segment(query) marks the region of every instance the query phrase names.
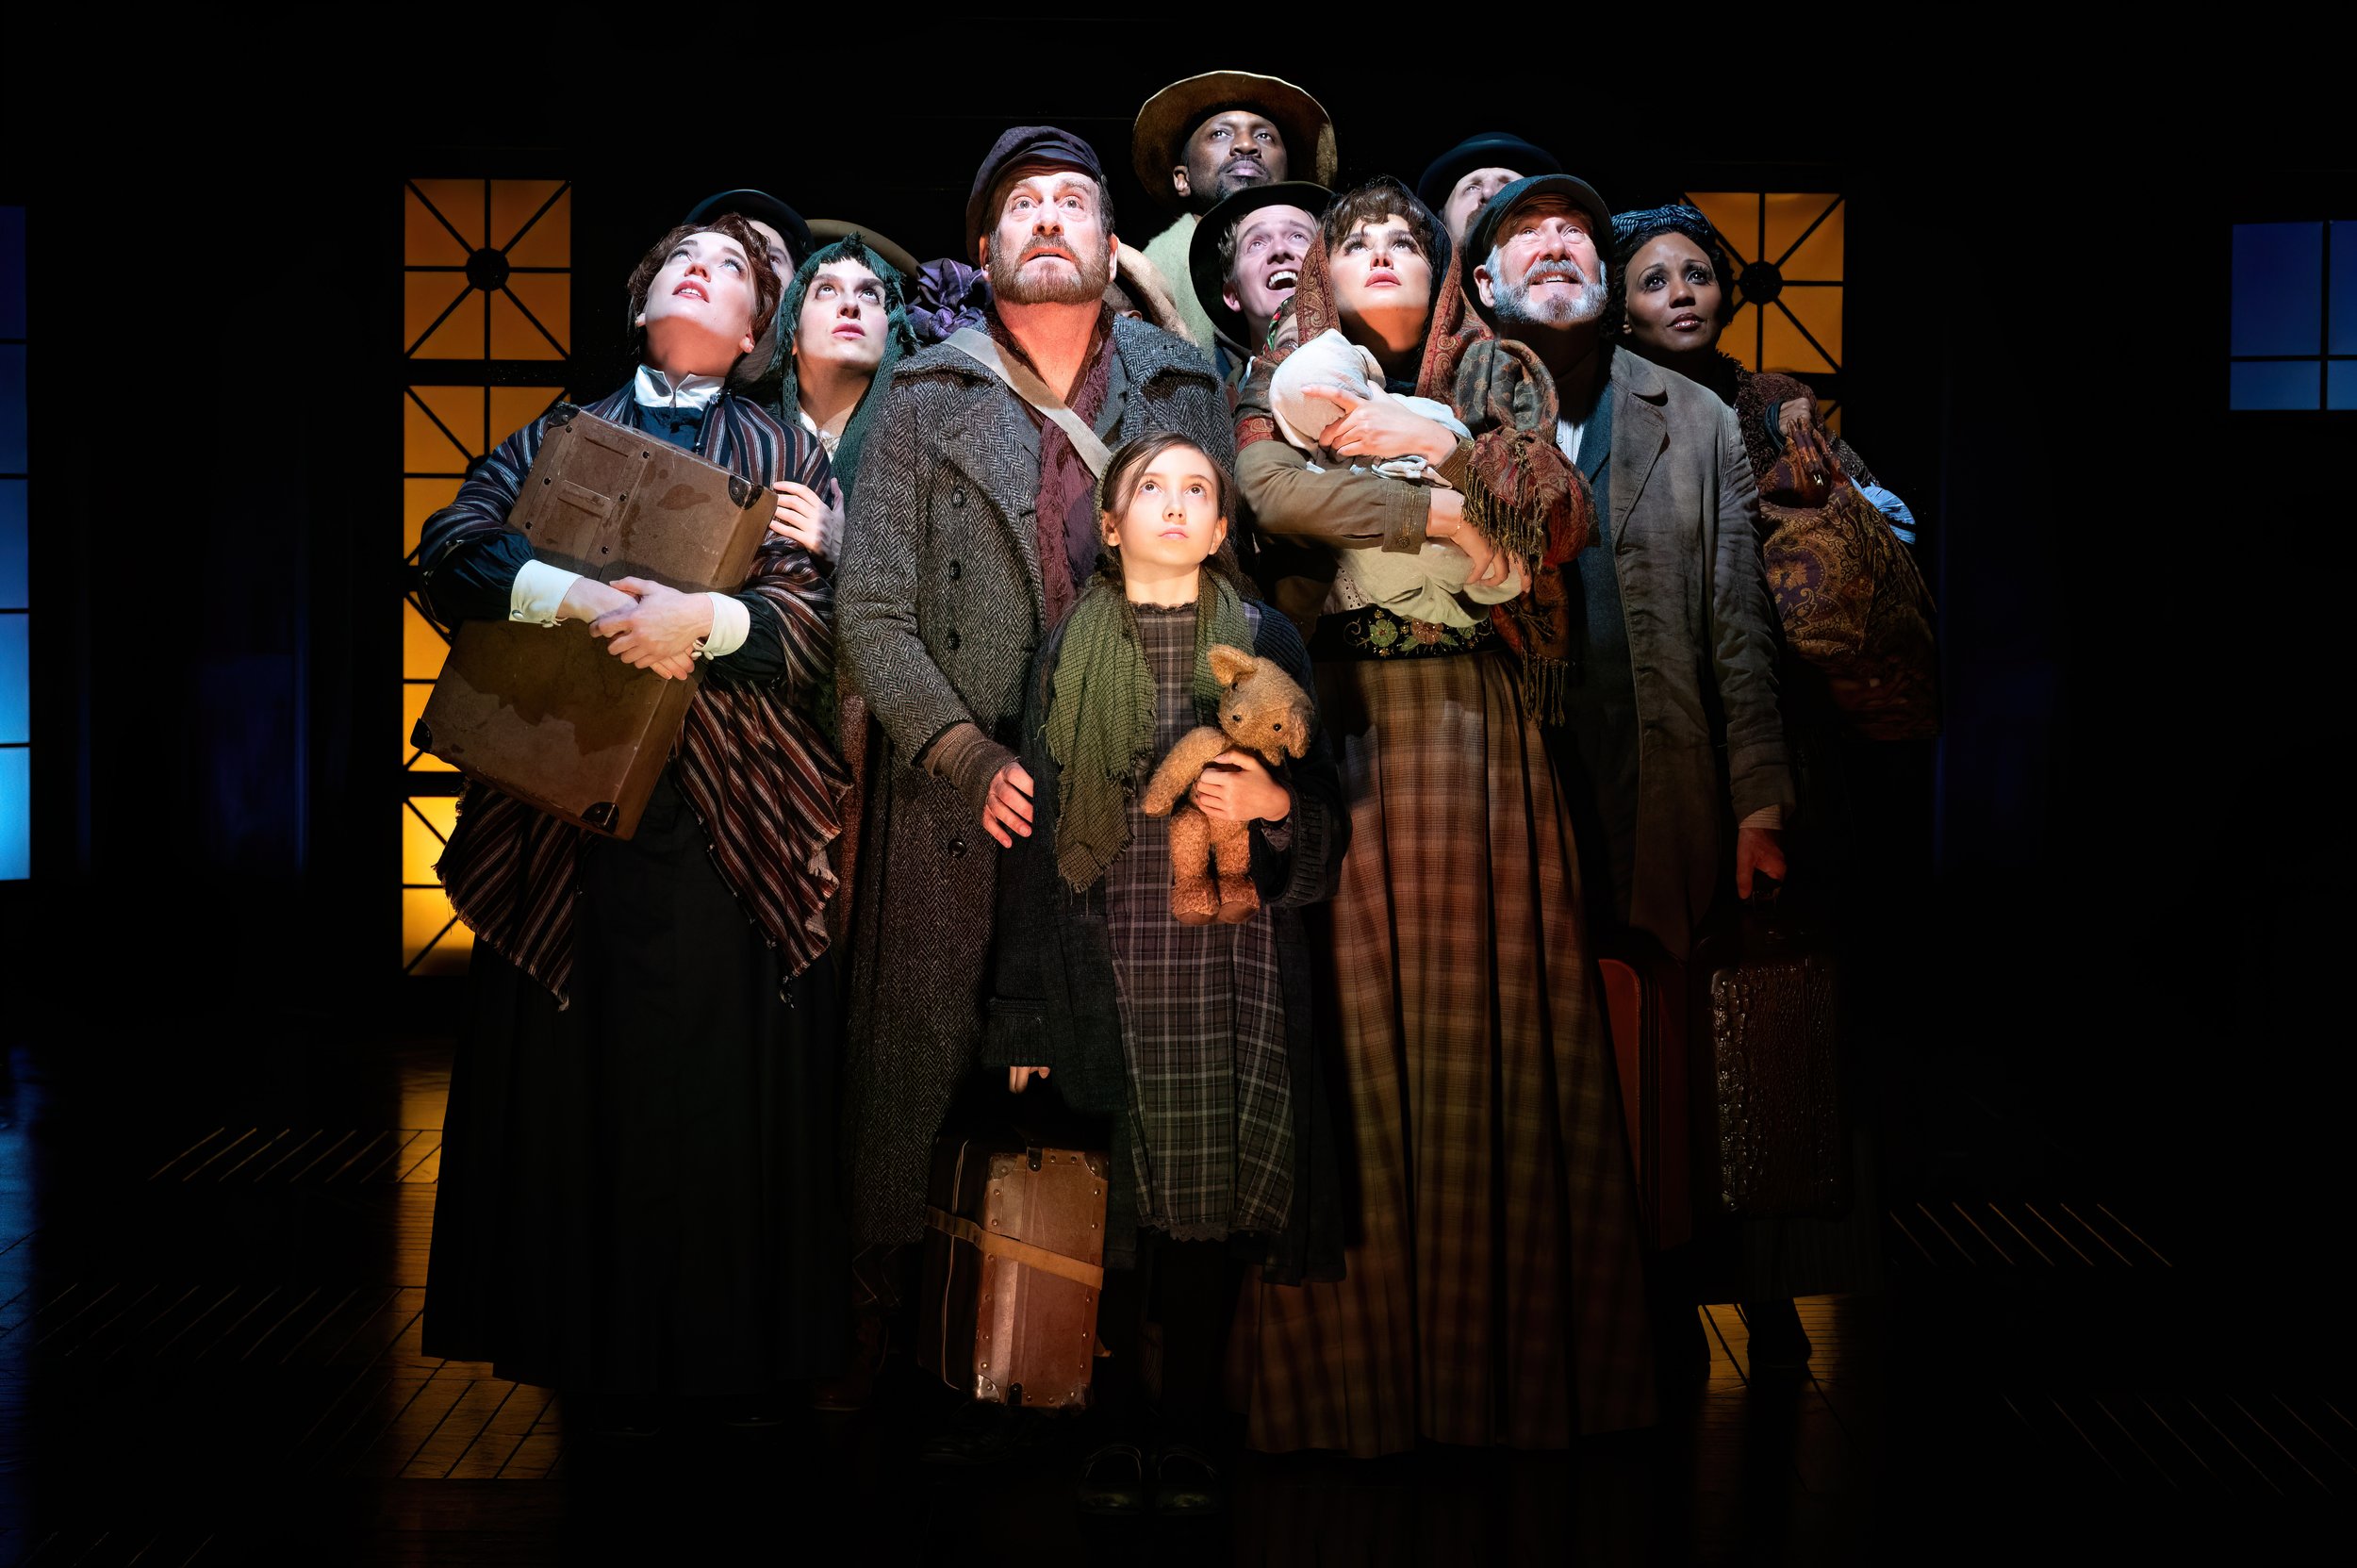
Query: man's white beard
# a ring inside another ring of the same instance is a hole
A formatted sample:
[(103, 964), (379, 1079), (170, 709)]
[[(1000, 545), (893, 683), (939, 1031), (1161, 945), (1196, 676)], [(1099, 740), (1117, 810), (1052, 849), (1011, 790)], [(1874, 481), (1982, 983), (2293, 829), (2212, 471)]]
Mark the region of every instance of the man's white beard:
[[(1552, 293), (1535, 306), (1530, 298), (1530, 278), (1516, 286), (1503, 282), (1502, 251), (1493, 248), (1487, 265), (1492, 277), (1499, 279), (1495, 310), (1501, 321), (1555, 327), (1578, 325), (1599, 320), (1608, 301), (1605, 264), (1599, 259), (1596, 276), (1570, 297)], [(1538, 265), (1532, 271), (1542, 274), (1564, 270), (1579, 272), (1574, 263), (1550, 262)]]
[(1093, 257), (1080, 257), (1077, 275), (1033, 281), (1023, 278), (1021, 253), (1012, 262), (1006, 262), (994, 251), (987, 269), (994, 297), (1016, 305), (1082, 304), (1101, 298), (1111, 279), (1111, 246)]

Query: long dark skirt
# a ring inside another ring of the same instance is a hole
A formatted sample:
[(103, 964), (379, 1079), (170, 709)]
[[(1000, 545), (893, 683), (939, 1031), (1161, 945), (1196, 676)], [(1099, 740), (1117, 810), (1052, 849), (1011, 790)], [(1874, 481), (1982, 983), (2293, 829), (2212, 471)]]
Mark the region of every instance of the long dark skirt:
[(779, 994), (779, 962), (713, 867), (700, 825), (666, 774), (633, 840), (595, 844), (584, 857), (570, 1008), (482, 946), (475, 949), (466, 1028), (453, 1063), (422, 1339), (428, 1355), (490, 1362), (502, 1378), (604, 1395), (735, 1395), (839, 1370), (847, 1334), (848, 1264), (834, 1140), (838, 1046), (830, 963), (818, 962)]

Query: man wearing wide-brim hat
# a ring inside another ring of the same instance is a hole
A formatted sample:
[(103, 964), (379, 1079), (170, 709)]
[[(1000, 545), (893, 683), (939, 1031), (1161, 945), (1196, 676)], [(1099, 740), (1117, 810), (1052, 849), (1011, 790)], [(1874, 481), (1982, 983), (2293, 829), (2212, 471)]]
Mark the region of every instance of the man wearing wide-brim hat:
[(1191, 337), (1208, 354), (1217, 350), (1214, 323), (1190, 289), (1190, 247), (1198, 220), (1222, 199), (1241, 190), (1299, 177), (1330, 187), (1338, 170), (1333, 127), (1327, 113), (1310, 93), (1277, 77), (1224, 70), (1189, 77), (1159, 91), (1142, 106), (1133, 127), (1132, 164), (1148, 195), (1179, 214), (1172, 224), (1144, 247), (1146, 256), (1177, 297)]
[[(1475, 214), (1459, 260), (1463, 289), (1492, 330), (1535, 351), (1554, 379), (1559, 399), (1558, 448), (1590, 478), (1597, 536), (1567, 569), (1576, 670), (1564, 724), (1546, 727), (1547, 741), (1573, 803), (1591, 929), (1644, 932), (1673, 956), (1684, 957), (1724, 879), (1748, 896), (1755, 875), (1782, 879), (1781, 817), (1794, 798), (1777, 698), (1777, 631), (1757, 544), (1756, 489), (1735, 414), (1707, 388), (1632, 354), (1613, 354), (1602, 331), (1610, 211), (1592, 185), (1555, 173), (1509, 183)], [(1731, 855), (1719, 824), (1738, 824)]]
[(1244, 187), (1223, 199), (1197, 223), (1188, 251), (1194, 301), (1211, 322), (1220, 349), (1225, 379), (1231, 391), (1240, 388), (1255, 355), (1264, 352), (1276, 312), (1294, 290), (1310, 246), (1319, 243), (1319, 218), (1333, 197), (1327, 188), (1308, 181), (1281, 181)]

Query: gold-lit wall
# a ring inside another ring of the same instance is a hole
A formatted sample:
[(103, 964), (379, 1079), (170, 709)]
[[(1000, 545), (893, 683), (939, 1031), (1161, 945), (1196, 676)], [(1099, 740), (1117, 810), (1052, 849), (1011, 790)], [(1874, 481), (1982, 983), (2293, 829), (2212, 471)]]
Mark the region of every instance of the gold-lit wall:
[[(1733, 275), (1724, 281), (1739, 304), (1720, 340), (1720, 348), (1754, 371), (1787, 371), (1816, 382), (1841, 372), (1843, 354), (1843, 289), (1846, 203), (1836, 193), (1755, 192), (1689, 192), (1686, 199), (1704, 213), (1728, 251)], [(1779, 287), (1769, 304), (1749, 297), (1739, 285), (1748, 269), (1763, 261), (1774, 272)], [(1837, 400), (1820, 398), (1829, 426), (1838, 433), (1840, 422)]]
[[(404, 346), (402, 513), (404, 553), (414, 561), (424, 520), (454, 498), (470, 463), (565, 396), (570, 327), (570, 189), (554, 179), (417, 179), (404, 182)], [(448, 765), (413, 748), (408, 740), (448, 652), (445, 640), (410, 599), (403, 603), (401, 743), (401, 963), (408, 974), (462, 972), (472, 936), (456, 919), (433, 868), (455, 822), (457, 778)]]

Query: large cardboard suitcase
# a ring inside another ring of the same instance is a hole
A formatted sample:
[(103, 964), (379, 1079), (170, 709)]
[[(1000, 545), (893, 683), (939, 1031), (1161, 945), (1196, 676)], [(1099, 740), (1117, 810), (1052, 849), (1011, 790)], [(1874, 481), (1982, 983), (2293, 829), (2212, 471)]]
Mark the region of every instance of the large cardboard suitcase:
[(1693, 1177), (1687, 1016), (1688, 1001), (1684, 968), (1641, 933), (1625, 933), (1605, 942), (1598, 959), (1604, 1003), (1614, 1052), (1639, 1196), (1640, 1222), (1646, 1246), (1656, 1250), (1679, 1246), (1691, 1238)]
[(918, 1350), (920, 1362), (953, 1388), (971, 1392), (977, 1400), (1040, 1407), (1079, 1407), (1087, 1404), (1093, 1373), (1105, 1235), (1109, 1161), (1105, 1153), (973, 1138), (944, 1137), (935, 1146), (929, 1193)]
[[(503, 621), (470, 621), (460, 628), (411, 742), (493, 787), (564, 819), (618, 837), (630, 837), (673, 747), (702, 672), (676, 681), (623, 664), (581, 622), (550, 627)], [(654, 437), (560, 404), (507, 522), (530, 539), (536, 558), (604, 581), (637, 575), (683, 591), (734, 591), (746, 581), (775, 507), (765, 487)]]
[(1691, 1027), (1697, 1039), (1702, 1092), (1696, 1098), (1705, 1174), (1719, 1210), (1739, 1217), (1839, 1217), (1852, 1202), (1853, 1169), (1841, 1062), (1842, 1011), (1839, 966), (1827, 936), (1814, 923), (1793, 911), (1766, 902), (1713, 925), (1694, 949)]

